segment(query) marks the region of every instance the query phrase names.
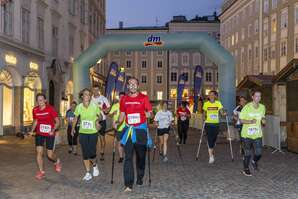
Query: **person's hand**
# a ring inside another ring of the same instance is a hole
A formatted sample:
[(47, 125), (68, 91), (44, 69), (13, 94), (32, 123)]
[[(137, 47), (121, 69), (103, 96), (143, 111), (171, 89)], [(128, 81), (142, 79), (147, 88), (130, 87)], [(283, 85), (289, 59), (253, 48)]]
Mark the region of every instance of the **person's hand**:
[(35, 134), (35, 132), (31, 131), (29, 133), (28, 131), (28, 136), (34, 136)]
[(254, 119), (250, 121), (252, 122), (249, 124), (256, 124), (256, 121), (258, 120)]
[(51, 136), (55, 135), (54, 134), (54, 131), (52, 131), (48, 134)]
[(264, 127), (266, 124), (266, 119), (264, 118), (262, 118), (261, 122)]
[(71, 131), (71, 136), (74, 137), (74, 127)]
[(115, 130), (119, 128), (118, 127), (119, 123), (117, 122), (113, 122), (113, 127)]

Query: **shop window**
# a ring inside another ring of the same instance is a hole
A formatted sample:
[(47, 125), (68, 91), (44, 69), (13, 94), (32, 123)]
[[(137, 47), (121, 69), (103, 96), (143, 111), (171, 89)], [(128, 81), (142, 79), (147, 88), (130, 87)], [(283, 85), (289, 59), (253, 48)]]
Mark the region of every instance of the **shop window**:
[(3, 125), (5, 126), (14, 124), (13, 123), (12, 119), (13, 107), (13, 103), (12, 105), (13, 99), (13, 90), (10, 88), (6, 86), (3, 86)]
[(24, 104), (23, 119), (24, 123), (31, 123), (33, 120), (32, 114), (32, 110), (34, 106), (35, 98), (34, 94), (34, 90), (30, 90), (32, 89), (26, 87), (25, 89), (24, 87)]

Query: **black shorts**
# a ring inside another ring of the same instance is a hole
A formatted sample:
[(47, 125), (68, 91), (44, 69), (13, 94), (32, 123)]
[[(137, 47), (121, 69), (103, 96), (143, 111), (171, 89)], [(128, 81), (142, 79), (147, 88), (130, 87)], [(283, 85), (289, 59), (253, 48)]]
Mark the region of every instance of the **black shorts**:
[(163, 136), (165, 134), (169, 134), (170, 128), (161, 128), (163, 129), (157, 128), (157, 135), (159, 136)]
[(96, 157), (96, 151), (98, 138), (98, 134), (97, 133), (93, 134), (84, 134), (80, 133), (79, 136), (79, 141), (81, 145), (82, 154), (83, 156), (83, 160), (95, 159)]
[(105, 136), (106, 132), (106, 120), (103, 120), (98, 123), (101, 125), (101, 129), (98, 131), (99, 135), (104, 136)]
[(46, 149), (48, 150), (52, 150), (54, 149), (55, 137), (56, 136), (48, 136), (36, 135), (35, 140), (35, 145), (38, 146), (44, 146), (45, 142), (46, 144)]
[(213, 149), (216, 143), (217, 138), (219, 131), (219, 124), (207, 124), (206, 122), (205, 129), (207, 133), (208, 143), (209, 148)]

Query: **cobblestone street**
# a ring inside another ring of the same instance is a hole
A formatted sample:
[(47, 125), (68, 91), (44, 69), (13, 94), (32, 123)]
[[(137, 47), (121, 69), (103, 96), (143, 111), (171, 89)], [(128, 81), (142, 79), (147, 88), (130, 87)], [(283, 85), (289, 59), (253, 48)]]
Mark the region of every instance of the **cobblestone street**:
[(158, 154), (156, 153), (155, 161), (151, 162), (152, 184), (150, 188), (148, 185), (148, 170), (142, 187), (135, 186), (132, 193), (123, 193), (123, 189), (122, 164), (116, 162), (115, 171), (115, 181), (113, 185), (110, 184), (112, 151), (111, 144), (111, 138), (109, 138), (105, 161), (100, 163), (100, 176), (94, 179), (89, 183), (81, 182), (84, 172), (81, 156), (74, 156), (67, 153), (67, 145), (57, 146), (57, 152), (62, 159), (63, 169), (61, 174), (55, 173), (52, 165), (46, 160), (46, 179), (41, 181), (35, 180), (34, 176), (37, 169), (35, 161), (35, 152), (32, 138), (23, 140), (12, 137), (5, 137), (0, 139), (0, 199), (71, 199), (78, 198), (82, 199), (101, 198), (176, 198), (178, 199), (187, 198), (260, 198), (264, 199), (275, 198), (298, 198), (298, 157), (296, 154), (285, 152), (285, 154), (279, 153), (272, 154), (269, 149), (264, 150), (263, 157), (260, 162), (260, 172), (253, 173), (253, 177), (246, 177), (241, 173), (242, 163), (238, 143), (234, 143), (234, 149), (235, 161), (232, 163), (229, 153), (229, 145), (225, 140), (220, 139), (216, 149), (216, 161), (214, 165), (208, 165), (207, 149), (204, 141), (200, 156), (199, 161), (195, 161), (195, 154), (199, 137), (198, 131), (191, 130), (187, 145), (182, 146), (183, 161), (181, 161), (178, 155), (173, 136), (170, 139), (169, 161), (165, 163), (158, 159)]

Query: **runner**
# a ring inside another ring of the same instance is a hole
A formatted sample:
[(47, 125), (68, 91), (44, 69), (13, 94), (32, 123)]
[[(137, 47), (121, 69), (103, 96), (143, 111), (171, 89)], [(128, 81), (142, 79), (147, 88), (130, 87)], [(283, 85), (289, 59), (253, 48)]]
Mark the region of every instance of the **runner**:
[(179, 144), (186, 144), (187, 135), (189, 126), (189, 121), (191, 114), (188, 108), (187, 107), (187, 102), (182, 102), (176, 113), (176, 115), (178, 119), (178, 127), (179, 141), (180, 139)]
[(29, 135), (34, 135), (34, 131), (36, 134), (35, 141), (37, 156), (37, 162), (39, 170), (36, 175), (36, 179), (40, 180), (44, 178), (45, 176), (43, 157), (43, 150), (44, 144), (46, 144), (47, 156), (48, 160), (54, 163), (56, 173), (57, 172), (61, 172), (62, 167), (61, 162), (54, 152), (55, 134), (56, 130), (58, 130), (59, 125), (59, 121), (58, 114), (53, 107), (47, 104), (45, 94), (41, 93), (37, 93), (36, 98), (37, 106), (33, 108), (33, 120), (32, 129)]
[(233, 112), (234, 116), (235, 121), (236, 119), (236, 124), (235, 126), (239, 133), (240, 145), (240, 154), (244, 155), (242, 140), (241, 135), (242, 125), (240, 121), (239, 116), (241, 111), (245, 105), (246, 104), (246, 100), (245, 97), (241, 96), (239, 98), (239, 105), (235, 108)]
[(251, 162), (252, 166), (253, 166), (254, 170), (258, 170), (257, 162), (260, 160), (262, 151), (262, 125), (265, 125), (265, 106), (260, 103), (261, 97), (261, 91), (253, 91), (252, 94), (252, 102), (245, 105), (240, 114), (240, 119), (243, 126), (241, 133), (241, 136), (243, 140), (244, 154), (244, 167), (243, 174), (247, 176), (251, 176), (251, 173), (249, 169), (249, 165), (251, 157), (251, 149), (254, 148), (254, 156)]
[(122, 133), (125, 126), (125, 121), (123, 121), (121, 125), (117, 126), (116, 124), (119, 118), (120, 114), (120, 106), (119, 99), (121, 99), (125, 94), (124, 92), (120, 92), (119, 94), (119, 98), (118, 99), (116, 98), (113, 105), (112, 106), (111, 111), (110, 109), (110, 114), (113, 118), (113, 126), (115, 130), (116, 136), (118, 142), (118, 146), (119, 158), (118, 163), (122, 163), (123, 161), (124, 154), (124, 150), (120, 142)]
[(77, 105), (78, 104), (74, 101), (72, 101), (70, 109), (66, 112), (67, 128), (67, 135), (69, 147), (68, 153), (70, 154), (73, 153), (75, 155), (77, 155), (77, 143), (79, 127), (79, 121), (77, 124), (75, 130), (74, 135), (73, 137), (71, 133), (73, 120), (75, 117), (75, 116), (74, 112)]
[(216, 143), (218, 132), (219, 134), (219, 114), (223, 115), (221, 116), (226, 116), (226, 114), (223, 110), (223, 107), (220, 101), (216, 100), (218, 96), (217, 92), (215, 91), (210, 91), (208, 97), (208, 101), (205, 102), (203, 106), (203, 117), (205, 120), (205, 129), (207, 133), (208, 141), (208, 142), (209, 164), (213, 164), (215, 160), (214, 148)]
[(106, 130), (106, 114), (108, 114), (108, 110), (110, 109), (110, 104), (108, 100), (105, 96), (101, 95), (100, 91), (99, 86), (95, 85), (93, 88), (93, 91), (92, 102), (99, 105), (99, 107), (102, 111), (101, 110), (102, 119), (100, 122), (101, 128), (99, 132), (100, 138), (100, 160), (103, 161), (104, 159), (104, 155), (106, 142), (105, 138)]
[(93, 168), (93, 176), (95, 177), (99, 175), (99, 172), (97, 164), (96, 155), (96, 148), (98, 139), (98, 135), (97, 133), (100, 126), (98, 121), (101, 117), (101, 113), (98, 105), (91, 102), (91, 98), (92, 94), (91, 90), (86, 88), (81, 91), (80, 96), (82, 102), (76, 108), (74, 113), (75, 117), (73, 121), (72, 130), (72, 136), (74, 136), (76, 126), (79, 116), (80, 118), (79, 141), (80, 141), (83, 158), (84, 165), (86, 170), (86, 174), (83, 178), (84, 181), (89, 181), (92, 179), (92, 175), (90, 173), (91, 165)]
[(161, 102), (161, 104), (162, 110), (158, 111), (155, 116), (154, 120), (157, 127), (157, 134), (159, 138), (159, 150), (163, 159), (164, 163), (168, 161), (167, 152), (167, 143), (169, 135), (170, 127), (172, 123), (173, 126), (174, 117), (173, 119), (173, 114), (168, 110), (167, 109), (167, 102), (163, 101), (165, 102)]
[(137, 185), (143, 185), (143, 178), (145, 174), (145, 167), (147, 146), (152, 144), (152, 141), (149, 135), (148, 128), (146, 120), (146, 115), (151, 117), (152, 113), (152, 107), (147, 96), (143, 94), (138, 91), (139, 85), (138, 79), (134, 78), (130, 78), (128, 81), (128, 88), (129, 94), (122, 97), (120, 103), (120, 116), (117, 125), (122, 124), (125, 118), (126, 126), (123, 130), (123, 135), (121, 139), (121, 143), (124, 147), (125, 154), (124, 169), (124, 176), (125, 192), (131, 192), (133, 187), (134, 181), (134, 173), (133, 158), (134, 150), (136, 155)]

